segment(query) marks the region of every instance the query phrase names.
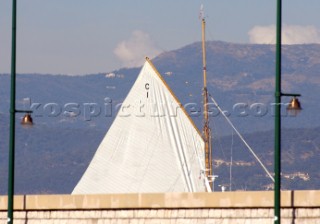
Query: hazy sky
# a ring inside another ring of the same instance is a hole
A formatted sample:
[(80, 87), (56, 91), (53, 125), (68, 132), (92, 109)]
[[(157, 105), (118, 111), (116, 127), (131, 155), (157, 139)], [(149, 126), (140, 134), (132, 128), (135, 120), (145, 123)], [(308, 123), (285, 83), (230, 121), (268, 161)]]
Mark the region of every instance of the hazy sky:
[[(198, 17), (200, 6), (203, 2), (207, 25), (207, 39), (241, 43), (272, 43), (274, 39), (274, 27), (276, 16), (275, 8), (276, 0), (179, 0), (120, 0), (116, 1), (108, 0), (18, 0), (18, 10), (17, 71), (21, 73), (47, 73), (80, 74), (106, 72), (125, 66), (135, 66), (141, 64), (146, 56), (153, 57), (159, 53), (176, 49), (201, 39), (201, 25)], [(320, 43), (320, 0), (283, 0), (284, 42), (288, 44), (303, 43)], [(6, 73), (10, 72), (11, 38), (11, 0), (0, 0), (0, 73)]]

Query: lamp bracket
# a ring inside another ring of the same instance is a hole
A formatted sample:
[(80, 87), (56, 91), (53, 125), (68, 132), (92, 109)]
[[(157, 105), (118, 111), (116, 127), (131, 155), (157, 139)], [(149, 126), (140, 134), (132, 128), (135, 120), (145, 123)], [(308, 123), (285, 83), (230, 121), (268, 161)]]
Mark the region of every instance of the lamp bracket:
[(301, 95), (302, 94), (292, 93), (281, 93), (281, 96), (287, 96), (300, 97)]
[(33, 113), (33, 111), (29, 110), (16, 110), (13, 112), (18, 113)]

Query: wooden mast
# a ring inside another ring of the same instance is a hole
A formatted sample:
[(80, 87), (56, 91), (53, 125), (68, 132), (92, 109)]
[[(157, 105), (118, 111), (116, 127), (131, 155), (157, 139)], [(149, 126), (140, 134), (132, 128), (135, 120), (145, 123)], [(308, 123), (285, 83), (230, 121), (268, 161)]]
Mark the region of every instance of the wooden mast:
[(213, 189), (212, 164), (211, 141), (211, 133), (209, 125), (208, 106), (208, 97), (207, 84), (206, 63), (206, 58), (205, 37), (205, 20), (206, 19), (202, 18), (202, 46), (203, 66), (203, 101), (204, 107), (203, 105), (204, 113), (204, 125), (203, 130), (205, 145), (205, 168), (206, 166), (205, 172), (206, 176), (210, 182), (210, 186), (212, 190)]

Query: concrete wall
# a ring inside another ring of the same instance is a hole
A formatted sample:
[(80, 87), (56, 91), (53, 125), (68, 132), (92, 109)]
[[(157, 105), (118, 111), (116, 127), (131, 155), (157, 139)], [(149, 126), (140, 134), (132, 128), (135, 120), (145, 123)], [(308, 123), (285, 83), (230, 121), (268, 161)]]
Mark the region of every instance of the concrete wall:
[[(81, 224), (212, 224), (227, 224), (231, 223), (244, 224), (256, 224), (273, 223), (273, 191), (268, 192), (225, 192), (203, 193), (176, 193), (154, 194), (124, 194), (102, 195), (31, 195), (15, 196), (15, 203), (14, 224), (64, 224), (68, 223)], [(320, 191), (286, 191), (282, 193), (282, 224), (305, 224), (320, 223)], [(6, 223), (7, 209), (7, 196), (0, 196), (0, 223)]]

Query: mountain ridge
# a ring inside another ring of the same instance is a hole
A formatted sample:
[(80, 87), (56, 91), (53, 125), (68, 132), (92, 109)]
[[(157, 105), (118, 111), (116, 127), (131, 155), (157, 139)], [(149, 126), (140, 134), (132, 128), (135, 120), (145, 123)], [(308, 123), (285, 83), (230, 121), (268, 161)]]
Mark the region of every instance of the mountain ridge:
[[(17, 127), (17, 151), (18, 155), (17, 184), (17, 193), (69, 193), (86, 167), (95, 150), (110, 126), (117, 112), (118, 104), (123, 101), (139, 73), (140, 68), (123, 68), (110, 72), (81, 76), (17, 74), (17, 109), (33, 109), (34, 127), (28, 129)], [(220, 42), (208, 42), (207, 46), (208, 90), (241, 133), (249, 137), (248, 142), (261, 153), (270, 170), (272, 170), (272, 156), (274, 119), (273, 115), (275, 55), (273, 45), (251, 45)], [(295, 117), (288, 114), (284, 106), (282, 111), (283, 131), (290, 130), (289, 134), (283, 134), (284, 171), (287, 176), (283, 185), (285, 189), (319, 189), (317, 169), (318, 149), (320, 144), (318, 136), (320, 123), (318, 112), (317, 96), (320, 92), (320, 59), (320, 45), (285, 45), (283, 49), (283, 91), (288, 92), (294, 91), (302, 94), (301, 101), (303, 109), (299, 115)], [(192, 114), (192, 108), (186, 108), (199, 129), (202, 130), (202, 73), (201, 44), (197, 42), (182, 48), (161, 54), (151, 60), (184, 106), (194, 104), (198, 113)], [(215, 171), (220, 177), (215, 184), (228, 186), (229, 154), (220, 152), (219, 143), (230, 146), (232, 131), (221, 114), (217, 113), (210, 116), (210, 120), (216, 152)], [(270, 189), (270, 182), (260, 170), (255, 162), (245, 160), (244, 156), (251, 157), (242, 147), (239, 141), (236, 145), (240, 153), (234, 176), (239, 175), (232, 186), (234, 190), (248, 189), (255, 190)], [(0, 75), (0, 123), (4, 134), (0, 141), (1, 156), (0, 175), (1, 180), (6, 180), (6, 167), (8, 143), (9, 121), (10, 75)], [(5, 193), (6, 187), (1, 184), (0, 193)], [(38, 161), (36, 168), (32, 168), (34, 161)], [(294, 164), (301, 160), (300, 166)], [(283, 102), (290, 101), (286, 97)], [(31, 102), (25, 102), (29, 97)], [(218, 111), (213, 106), (212, 111)], [(19, 121), (17, 114), (17, 126)], [(258, 170), (258, 174), (253, 173)]]

